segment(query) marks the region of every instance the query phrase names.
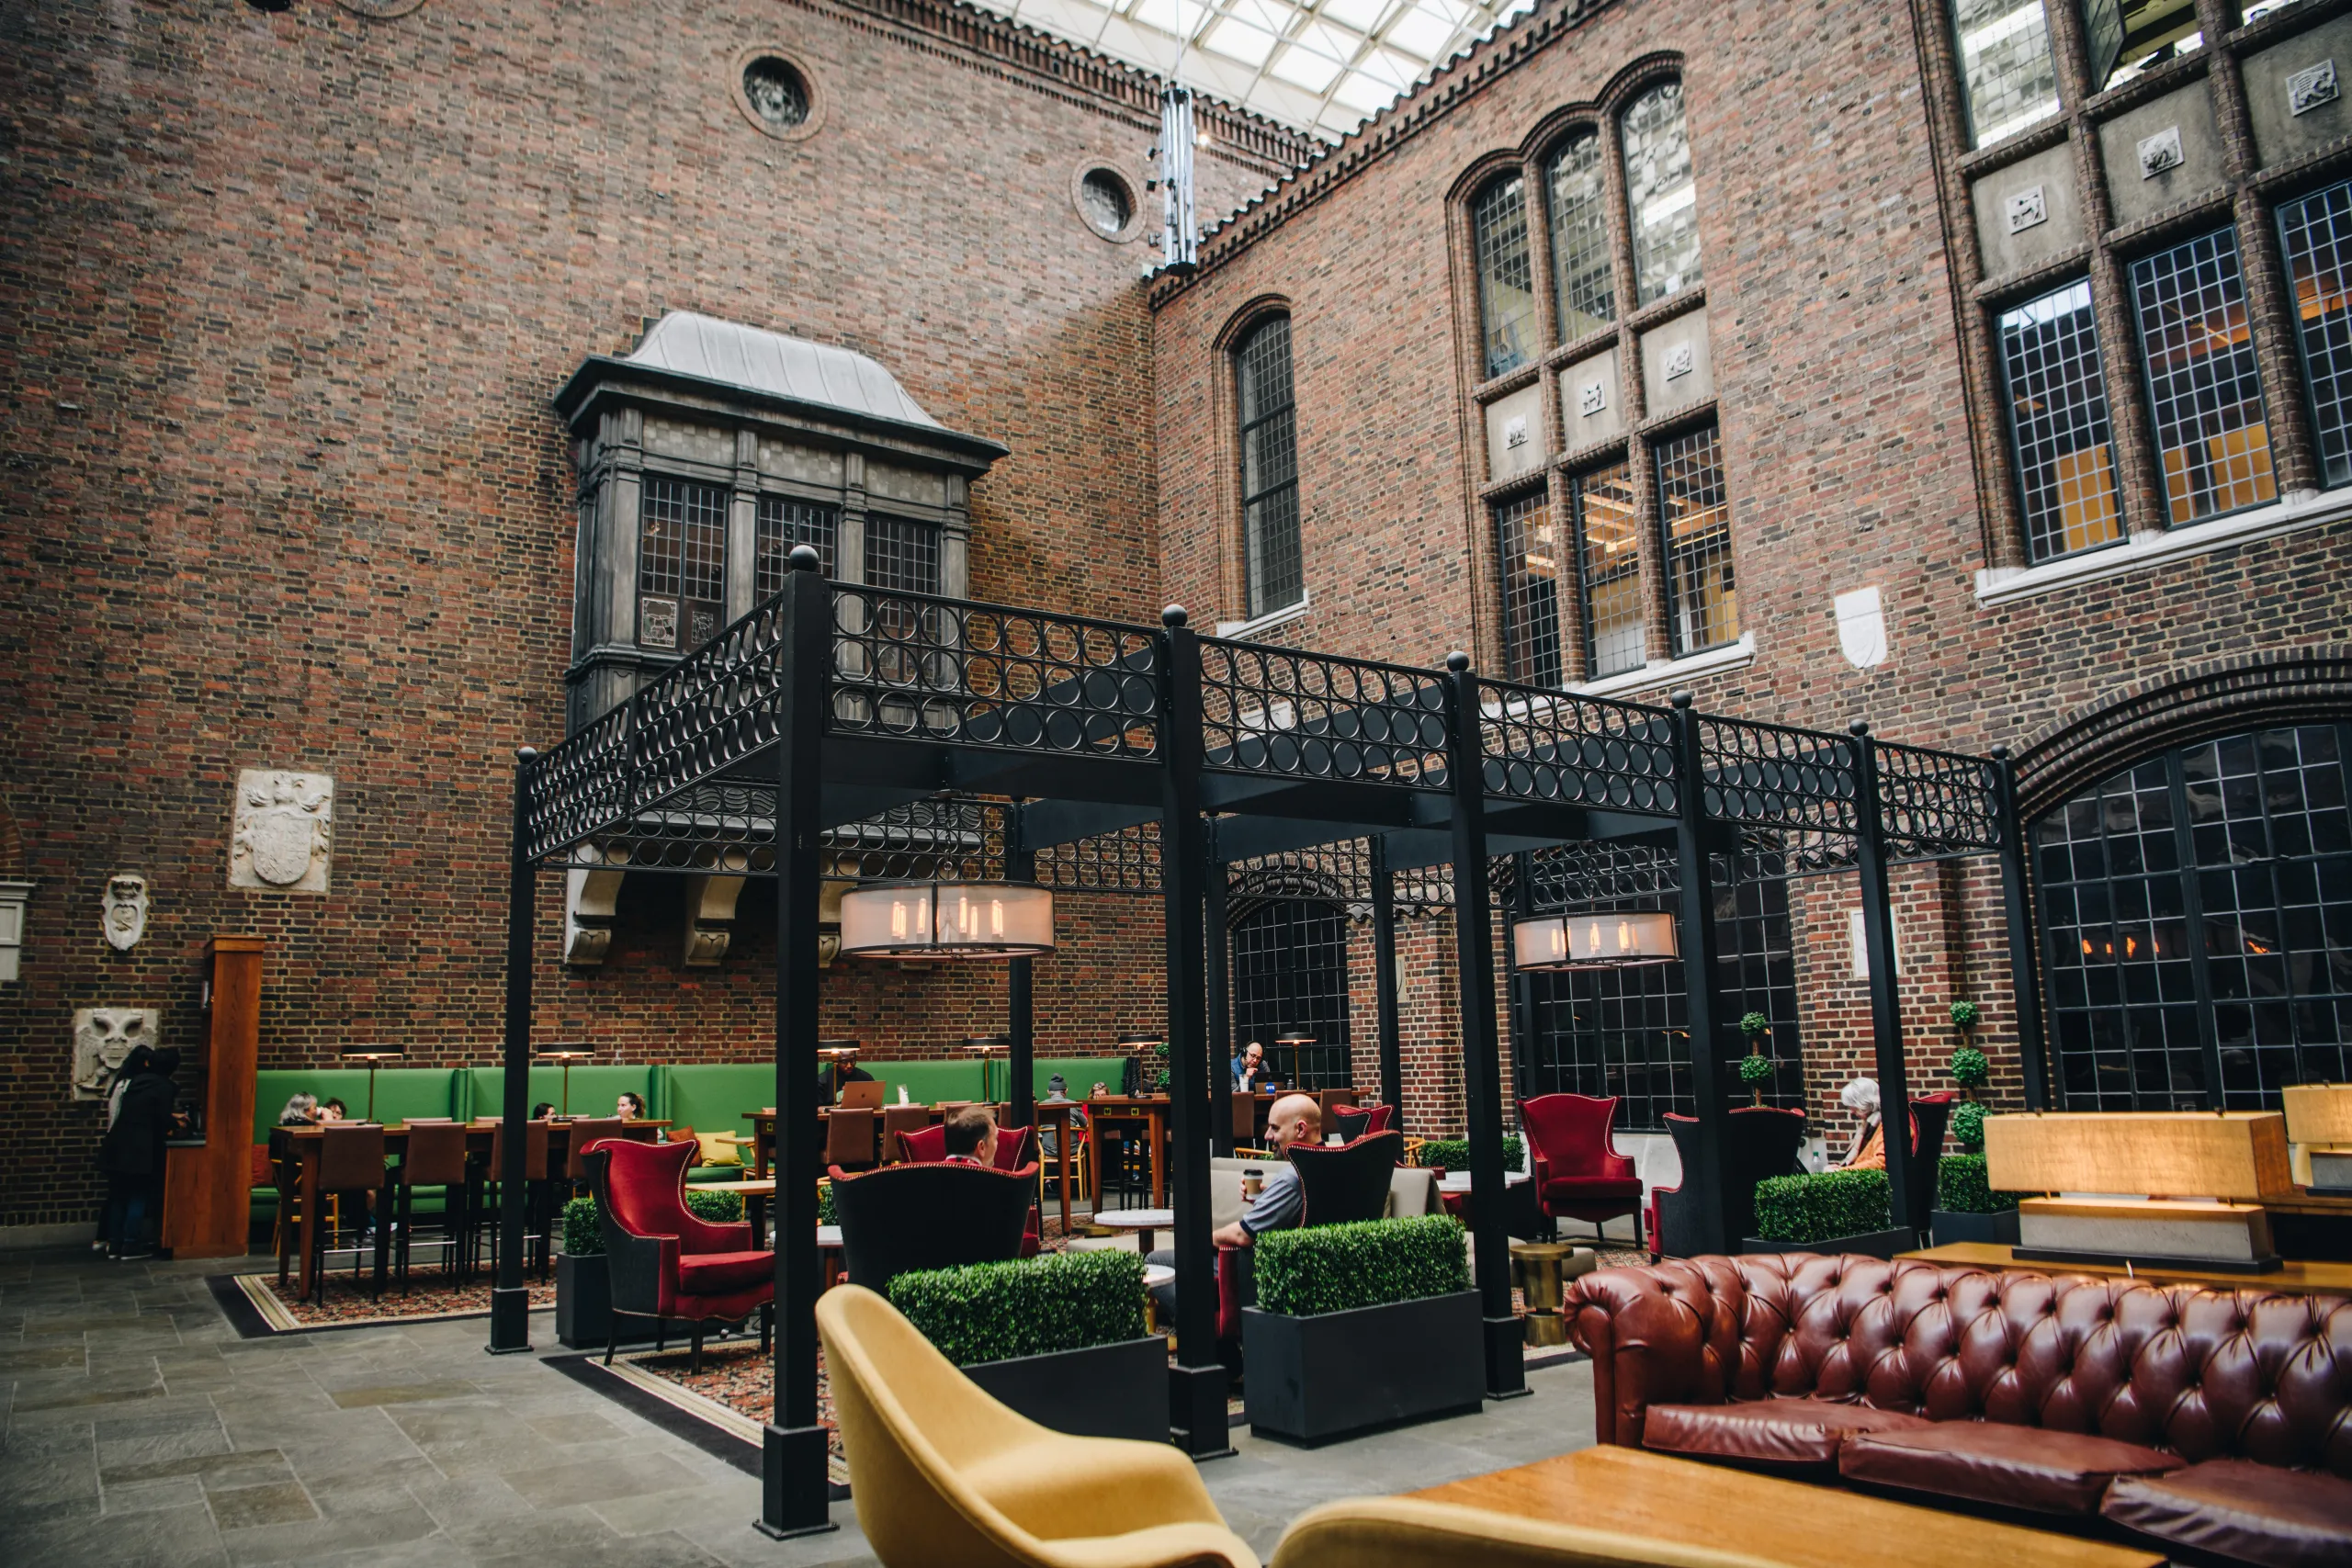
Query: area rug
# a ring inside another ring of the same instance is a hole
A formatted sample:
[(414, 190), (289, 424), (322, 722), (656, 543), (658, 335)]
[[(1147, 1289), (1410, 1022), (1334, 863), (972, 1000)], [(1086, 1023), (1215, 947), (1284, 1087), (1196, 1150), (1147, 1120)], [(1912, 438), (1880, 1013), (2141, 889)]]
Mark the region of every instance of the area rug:
[[(212, 1275), (207, 1280), (212, 1293), (243, 1337), (261, 1337), (268, 1335), (489, 1315), (492, 1278), (486, 1270), (452, 1284), (443, 1265), (412, 1265), (408, 1292), (389, 1281), (379, 1298), (371, 1296), (371, 1277), (364, 1274), (356, 1281), (346, 1270), (327, 1275), (322, 1302), (300, 1299), (292, 1272), (281, 1288), (274, 1266), (262, 1273)], [(531, 1270), (525, 1277), (531, 1310), (552, 1308), (557, 1301), (554, 1277), (541, 1283)]]

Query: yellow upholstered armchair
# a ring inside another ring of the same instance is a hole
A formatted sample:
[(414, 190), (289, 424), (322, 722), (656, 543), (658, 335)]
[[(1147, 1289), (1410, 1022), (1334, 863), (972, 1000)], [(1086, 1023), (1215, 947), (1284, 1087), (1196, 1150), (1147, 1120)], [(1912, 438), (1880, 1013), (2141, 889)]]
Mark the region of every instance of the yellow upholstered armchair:
[(1367, 1497), (1340, 1500), (1310, 1510), (1293, 1522), (1277, 1548), (1271, 1568), (1426, 1568), (1430, 1564), (1476, 1563), (1480, 1568), (1771, 1568), (1769, 1560), (1600, 1529), (1406, 1497)]
[(860, 1525), (878, 1559), (889, 1568), (1017, 1565), (1035, 1568), (1258, 1568), (1256, 1553), (1226, 1526), (1189, 1459), (1169, 1445), (1065, 1436), (1039, 1426), (998, 1403), (960, 1373), (884, 1297), (854, 1285), (842, 1285), (820, 1296), (816, 1311)]

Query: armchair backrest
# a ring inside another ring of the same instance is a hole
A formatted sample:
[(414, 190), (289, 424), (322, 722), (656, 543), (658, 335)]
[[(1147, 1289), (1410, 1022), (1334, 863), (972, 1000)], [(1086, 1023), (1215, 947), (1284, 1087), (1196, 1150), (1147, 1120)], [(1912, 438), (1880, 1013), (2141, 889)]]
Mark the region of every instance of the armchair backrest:
[(1362, 1136), (1388, 1130), (1394, 1107), (1386, 1104), (1376, 1104), (1360, 1109), (1345, 1107), (1336, 1108), (1333, 1112), (1334, 1129), (1346, 1141), (1351, 1142)]
[(1304, 1193), (1303, 1224), (1312, 1226), (1384, 1218), (1395, 1169), (1402, 1158), (1402, 1135), (1391, 1132), (1367, 1135), (1338, 1147), (1298, 1145), (1292, 1147), (1288, 1156), (1299, 1177)]
[(935, 1123), (899, 1133), (899, 1160), (908, 1163), (938, 1163), (945, 1160), (944, 1138), (945, 1131), (944, 1123)]
[[(1755, 1188), (1760, 1180), (1797, 1172), (1797, 1154), (1804, 1137), (1805, 1117), (1804, 1111), (1768, 1107), (1745, 1107), (1729, 1111), (1725, 1121), (1726, 1212), (1724, 1217), (1725, 1235), (1736, 1244), (1755, 1230)], [(1700, 1123), (1695, 1118), (1669, 1112), (1664, 1117), (1684, 1172), (1675, 1193), (1691, 1195), (1691, 1173), (1696, 1169)], [(1667, 1237), (1651, 1238), (1659, 1250), (1673, 1250), (1673, 1244)], [(1661, 1223), (1668, 1220), (1668, 1208), (1661, 1207)]]
[(992, 1168), (1001, 1171), (1015, 1170), (1036, 1163), (1037, 1131), (1033, 1127), (1013, 1128), (999, 1125)]
[(842, 1227), (845, 1269), (856, 1283), (887, 1295), (889, 1280), (901, 1272), (1018, 1258), (1038, 1172), (1035, 1164), (1009, 1173), (973, 1165), (926, 1162), (891, 1166), (855, 1176), (836, 1168), (831, 1171), (835, 1210)]
[(1632, 1163), (1613, 1148), (1613, 1127), (1620, 1101), (1618, 1097), (1597, 1098), (1565, 1092), (1541, 1096), (1519, 1102), (1521, 1122), (1535, 1159), (1547, 1165), (1544, 1179), (1618, 1177), (1632, 1174)]
[(685, 1203), (684, 1177), (696, 1156), (698, 1145), (687, 1143), (650, 1144), (615, 1138), (605, 1140), (581, 1160), (582, 1175), (592, 1183), (608, 1253), (621, 1250), (614, 1233), (626, 1237), (673, 1236), (683, 1255), (740, 1250), (749, 1245), (749, 1225), (712, 1224), (694, 1214)]
[(1910, 1164), (1906, 1170), (1908, 1213), (1903, 1221), (1912, 1229), (1928, 1229), (1936, 1197), (1941, 1151), (1948, 1122), (1958, 1096), (1949, 1090), (1934, 1094), (1910, 1097)]

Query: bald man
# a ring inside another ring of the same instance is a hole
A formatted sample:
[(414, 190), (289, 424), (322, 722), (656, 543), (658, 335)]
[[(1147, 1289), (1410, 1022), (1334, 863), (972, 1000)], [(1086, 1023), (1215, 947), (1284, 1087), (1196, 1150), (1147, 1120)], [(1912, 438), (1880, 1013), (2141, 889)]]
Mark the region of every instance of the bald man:
[[(1295, 1168), (1287, 1158), (1290, 1148), (1296, 1144), (1318, 1145), (1322, 1138), (1320, 1108), (1309, 1095), (1290, 1093), (1277, 1100), (1269, 1110), (1266, 1138), (1280, 1158), (1266, 1164), (1264, 1185), (1256, 1200), (1250, 1202), (1239, 1219), (1214, 1232), (1212, 1240), (1219, 1247), (1248, 1248), (1265, 1231), (1298, 1227), (1304, 1217), (1304, 1191)], [(1160, 1311), (1162, 1323), (1172, 1325), (1175, 1309), (1175, 1290), (1172, 1283), (1157, 1287), (1153, 1292)], [(1151, 1253), (1146, 1261), (1172, 1268), (1176, 1261), (1174, 1249), (1161, 1249)]]

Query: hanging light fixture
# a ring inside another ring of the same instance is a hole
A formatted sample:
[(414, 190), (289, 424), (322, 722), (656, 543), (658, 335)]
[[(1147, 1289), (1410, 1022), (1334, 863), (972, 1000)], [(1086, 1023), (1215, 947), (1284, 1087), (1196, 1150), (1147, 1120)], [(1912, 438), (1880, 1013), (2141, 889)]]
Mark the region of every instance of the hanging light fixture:
[(1589, 968), (1665, 963), (1679, 957), (1676, 917), (1664, 911), (1626, 911), (1618, 913), (1538, 916), (1521, 919), (1511, 928), (1515, 967), (1523, 970)]
[(900, 882), (868, 885), (843, 895), (841, 906), (841, 953), (844, 955), (923, 960), (1012, 958), (1050, 953), (1054, 949), (1052, 894), (1047, 888), (1026, 883)]

